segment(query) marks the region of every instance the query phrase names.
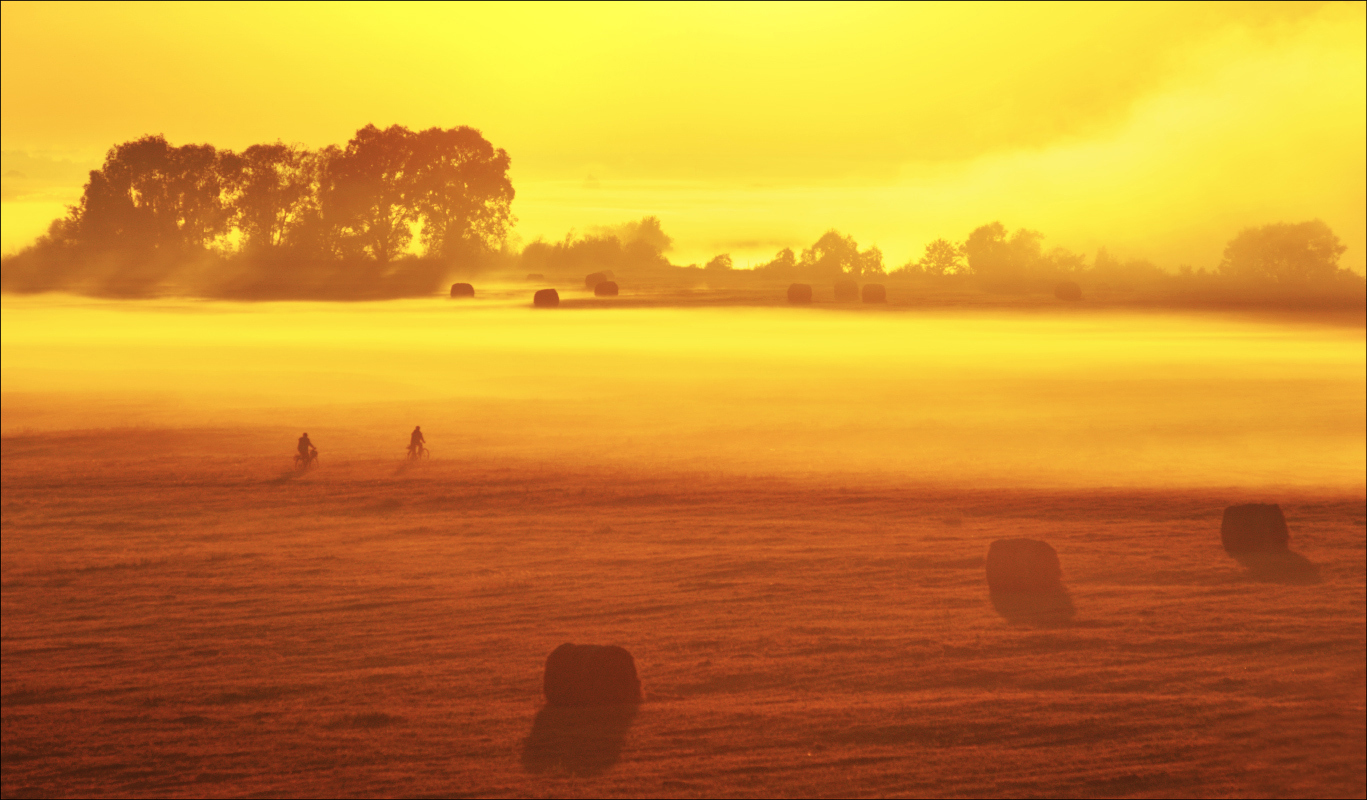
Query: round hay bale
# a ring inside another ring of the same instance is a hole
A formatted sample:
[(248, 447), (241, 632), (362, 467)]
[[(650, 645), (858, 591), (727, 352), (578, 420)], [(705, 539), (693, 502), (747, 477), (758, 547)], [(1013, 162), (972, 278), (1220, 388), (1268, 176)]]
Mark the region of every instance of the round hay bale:
[(865, 303), (886, 303), (887, 299), (885, 286), (881, 284), (866, 284), (862, 289), (862, 301)]
[(607, 280), (598, 283), (594, 287), (594, 292), (595, 296), (604, 297), (614, 297), (619, 295), (619, 288), (617, 283), (611, 280)]
[(834, 293), (836, 302), (855, 302), (859, 300), (860, 295), (858, 283), (851, 279), (841, 279), (834, 282)]
[(552, 288), (539, 290), (534, 294), (534, 307), (541, 308), (554, 308), (559, 306), (559, 296), (557, 290)]
[(473, 286), (468, 283), (455, 283), (451, 285), (450, 294), (450, 298), (473, 298), (475, 294)]
[(1054, 292), (1056, 298), (1063, 301), (1074, 302), (1082, 300), (1082, 291), (1080, 286), (1076, 282), (1070, 281), (1063, 281), (1056, 284)]
[(787, 299), (790, 304), (808, 304), (812, 302), (812, 288), (809, 284), (795, 283), (790, 285), (787, 291)]
[(988, 586), (992, 592), (1057, 592), (1063, 587), (1060, 563), (1056, 552), (1047, 542), (1023, 538), (992, 541), (985, 561)]
[(608, 270), (592, 273), (586, 276), (585, 281), (585, 288), (589, 289), (593, 289), (601, 282), (613, 280), (615, 277), (612, 271)]
[(642, 701), (641, 688), (633, 657), (624, 649), (618, 646), (584, 645), (565, 643), (556, 648), (547, 658), (544, 676), (544, 688), (547, 704), (553, 706), (588, 706), (634, 704)]
[(1222, 518), (1221, 535), (1224, 548), (1230, 556), (1287, 551), (1289, 543), (1289, 534), (1283, 513), (1278, 504), (1243, 504), (1226, 508)]

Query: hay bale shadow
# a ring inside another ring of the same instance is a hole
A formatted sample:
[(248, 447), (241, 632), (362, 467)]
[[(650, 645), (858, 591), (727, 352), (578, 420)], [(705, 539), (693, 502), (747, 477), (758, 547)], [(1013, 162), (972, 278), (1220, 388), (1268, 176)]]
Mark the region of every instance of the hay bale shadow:
[(1300, 554), (1289, 550), (1270, 550), (1272, 551), (1241, 553), (1235, 556), (1236, 560), (1245, 567), (1250, 578), (1260, 582), (1296, 585), (1313, 585), (1322, 582), (1319, 567)]
[(997, 613), (1011, 623), (1036, 627), (1063, 627), (1071, 625), (1076, 612), (1070, 596), (1065, 588), (1061, 586), (1052, 589), (1036, 591), (1010, 591), (994, 590), (989, 592), (992, 604)]
[(524, 741), (522, 763), (527, 772), (538, 773), (561, 770), (576, 776), (593, 776), (605, 772), (619, 760), (626, 736), (638, 710), (635, 704), (571, 707), (544, 706), (536, 715), (531, 732)]

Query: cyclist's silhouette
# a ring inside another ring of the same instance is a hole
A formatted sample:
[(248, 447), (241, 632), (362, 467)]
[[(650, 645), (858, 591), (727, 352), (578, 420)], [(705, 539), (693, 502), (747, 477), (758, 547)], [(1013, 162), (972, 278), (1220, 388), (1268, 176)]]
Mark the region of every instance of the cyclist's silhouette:
[(298, 441), (297, 447), (298, 453), (295, 459), (296, 466), (306, 469), (317, 459), (318, 453), (316, 448), (310, 440), (306, 432), (301, 435)]
[(408, 447), (408, 454), (410, 458), (416, 458), (421, 454), (425, 444), (425, 438), (421, 431), (420, 426), (415, 426), (410, 437), (410, 444)]

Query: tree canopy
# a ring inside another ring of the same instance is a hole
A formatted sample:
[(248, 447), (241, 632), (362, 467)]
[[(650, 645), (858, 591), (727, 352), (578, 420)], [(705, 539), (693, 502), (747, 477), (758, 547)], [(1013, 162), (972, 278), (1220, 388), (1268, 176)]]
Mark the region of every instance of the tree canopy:
[(1317, 219), (1300, 223), (1277, 223), (1244, 229), (1227, 243), (1219, 269), (1224, 276), (1245, 280), (1270, 281), (1286, 284), (1302, 284), (1332, 279), (1338, 271), (1338, 259), (1346, 249), (1324, 221)]
[[(396, 125), (383, 129), (368, 124), (344, 146), (312, 150), (282, 143), (252, 145), (239, 154), (205, 144), (171, 145), (162, 135), (148, 136), (111, 147), (101, 168), (91, 172), (80, 201), (28, 251), (6, 261), (4, 288), (35, 292), (84, 282), (92, 293), (135, 296), (153, 292), (174, 274), (201, 260), (236, 255), (236, 270), (221, 270), (211, 294), (229, 284), (242, 292), (263, 281), (288, 295), (292, 284), (306, 293), (321, 283), (348, 284), (381, 272), (409, 280), (416, 269), (434, 287), (444, 271), (438, 267), (474, 263), (503, 246), (511, 223), (514, 191), (508, 176), (511, 158), (470, 127), (415, 131)], [(408, 253), (416, 231), (426, 263), (395, 270), (386, 266)]]

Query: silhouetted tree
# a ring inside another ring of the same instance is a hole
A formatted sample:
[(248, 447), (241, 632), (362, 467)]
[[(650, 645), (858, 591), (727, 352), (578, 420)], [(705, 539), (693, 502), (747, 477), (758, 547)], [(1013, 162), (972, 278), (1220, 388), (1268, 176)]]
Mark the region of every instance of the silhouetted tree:
[(520, 267), (529, 272), (572, 274), (608, 269), (621, 273), (644, 270), (656, 270), (670, 267), (668, 260), (662, 255), (661, 248), (669, 246), (672, 240), (662, 231), (658, 218), (646, 217), (639, 222), (599, 229), (593, 234), (577, 239), (571, 231), (562, 242), (552, 244), (541, 241), (532, 242), (522, 251)]
[(880, 249), (875, 246), (859, 253), (855, 264), (856, 270), (852, 270), (851, 274), (865, 278), (882, 277), (885, 273), (883, 261), (883, 255)]
[(804, 249), (797, 263), (796, 272), (801, 276), (813, 279), (826, 279), (842, 277), (880, 276), (884, 274), (883, 258), (880, 250), (876, 246), (860, 253), (857, 243), (852, 236), (843, 236), (833, 229), (823, 234), (811, 247)]
[(233, 193), (231, 204), (235, 222), (243, 237), (242, 246), (245, 251), (282, 247), (286, 242), (287, 234), (305, 224), (305, 219), (318, 213), (316, 187), (321, 162), (318, 155), (299, 146), (276, 144), (249, 146), (236, 161), (237, 170), (230, 176)]
[(513, 221), (509, 206), (516, 195), (508, 176), (510, 158), (505, 150), (494, 148), (477, 130), (464, 126), (450, 129), (433, 128), (420, 132), (411, 138), (413, 172), (410, 204), (423, 224), (422, 240), (428, 255), (449, 259), (460, 259), (496, 249), (502, 244)]
[(1323, 221), (1317, 219), (1295, 224), (1279, 223), (1244, 229), (1227, 244), (1219, 268), (1221, 276), (1256, 281), (1273, 281), (1285, 284), (1300, 284), (1331, 279), (1338, 272), (1338, 258), (1347, 249)]
[(778, 279), (788, 279), (794, 277), (797, 272), (797, 256), (791, 248), (784, 248), (776, 254), (774, 259), (755, 268), (755, 272), (766, 277)]
[(395, 125), (383, 130), (369, 124), (358, 131), (345, 148), (326, 162), (320, 194), (322, 221), (339, 232), (338, 243), (343, 257), (369, 256), (383, 265), (403, 252), (413, 239), (409, 224), (417, 220), (418, 212), (414, 205), (414, 134), (406, 127)]
[(1041, 260), (1041, 246), (1042, 234), (1022, 228), (1008, 238), (1006, 228), (998, 221), (975, 229), (963, 244), (961, 249), (973, 273), (981, 277), (1003, 279), (1019, 278), (1033, 273)]
[(965, 270), (960, 248), (942, 237), (927, 244), (923, 255), (917, 265), (925, 274), (933, 276), (941, 276), (959, 274)]
[(231, 213), (224, 198), (224, 172), (231, 173), (236, 157), (227, 151), (220, 153), (209, 145), (172, 146), (161, 136), (149, 136), (111, 148), (101, 169), (91, 172), (80, 203), (71, 211), (73, 225), (65, 230), (83, 245), (112, 249), (181, 251), (205, 248), (230, 229)]
[(717, 272), (733, 271), (733, 262), (730, 254), (721, 254), (708, 261), (704, 268), (705, 270)]
[(838, 277), (846, 274), (859, 275), (859, 253), (856, 241), (850, 236), (843, 236), (833, 228), (824, 234), (811, 246), (803, 250), (799, 262), (799, 270), (806, 276), (816, 278)]

